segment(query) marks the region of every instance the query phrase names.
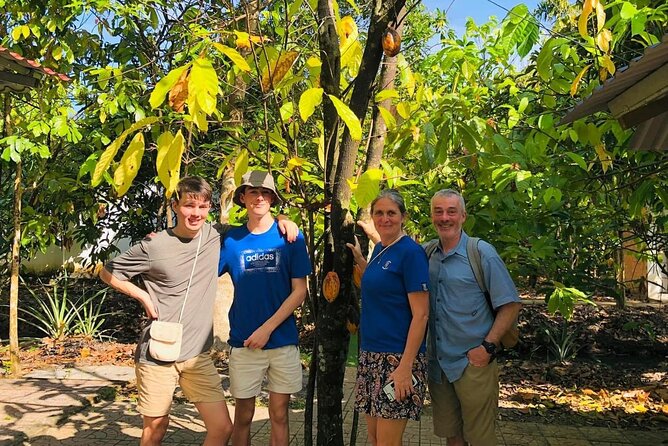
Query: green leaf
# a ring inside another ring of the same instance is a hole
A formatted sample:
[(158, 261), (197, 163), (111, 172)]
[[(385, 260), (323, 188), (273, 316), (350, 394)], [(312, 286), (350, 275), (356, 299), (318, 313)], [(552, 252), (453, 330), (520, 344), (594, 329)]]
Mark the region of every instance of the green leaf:
[(368, 206), (378, 194), (380, 191), (380, 183), (383, 177), (383, 169), (374, 168), (366, 171), (361, 175), (354, 191), (354, 195), (358, 205), (361, 208)]
[(214, 43), (214, 47), (219, 51), (226, 56), (241, 70), (246, 72), (250, 72), (251, 68), (243, 57), (236, 49), (223, 45), (219, 43)]
[(362, 139), (362, 128), (359, 119), (349, 107), (339, 99), (333, 95), (328, 95), (336, 109), (339, 116), (344, 122), (348, 129), (353, 140), (358, 141)]
[(562, 197), (562, 193), (560, 189), (554, 187), (550, 187), (544, 192), (543, 197), (543, 199), (546, 204), (550, 204), (548, 203), (553, 199), (558, 203), (560, 202)]
[(628, 20), (633, 18), (638, 12), (638, 11), (634, 5), (627, 1), (624, 1), (621, 8), (620, 13), (620, 17), (624, 20)]
[(190, 67), (190, 63), (186, 65), (178, 68), (171, 71), (158, 82), (151, 94), (149, 100), (150, 106), (154, 109), (160, 106), (164, 102), (166, 94), (167, 94), (178, 80), (183, 72)]
[(300, 114), (301, 119), (305, 122), (314, 112), (316, 107), (322, 102), (323, 88), (310, 88), (301, 94), (298, 106)]
[(553, 53), (554, 48), (565, 42), (565, 39), (557, 38), (553, 38), (547, 40), (541, 49), (536, 60), (536, 67), (539, 75), (543, 81), (548, 81), (552, 75), (552, 64), (554, 56)]
[(529, 11), (527, 6), (523, 4), (518, 4), (509, 11), (502, 24), (502, 36), (509, 48), (516, 48), (519, 56), (522, 57), (526, 56), (537, 42), (539, 35), (538, 24)]
[(571, 152), (565, 152), (566, 157), (567, 156), (581, 168), (582, 170), (587, 171), (587, 164), (583, 157), (578, 154)]
[(281, 106), (279, 111), (282, 122), (287, 123), (292, 117), (294, 113), (294, 106), (293, 102), (289, 101), (287, 102), (286, 102)]

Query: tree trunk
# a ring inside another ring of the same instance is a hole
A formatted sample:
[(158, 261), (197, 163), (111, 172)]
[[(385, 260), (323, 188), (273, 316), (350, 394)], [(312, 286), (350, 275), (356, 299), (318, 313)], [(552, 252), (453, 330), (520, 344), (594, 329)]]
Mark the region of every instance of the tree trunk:
[[(343, 143), (336, 157), (333, 148), (337, 130), (331, 126), (331, 122), (338, 122), (338, 116), (330, 101), (325, 97), (323, 110), (325, 127), (325, 142), (327, 150), (326, 191), (331, 190), (331, 213), (326, 222), (327, 235), (324, 253), (322, 277), (331, 271), (336, 272), (340, 280), (340, 293), (334, 301), (328, 302), (320, 292), (315, 349), (317, 353), (318, 430), (317, 445), (343, 445), (342, 407), (345, 361), (350, 337), (345, 325), (349, 314), (354, 309), (352, 275), (352, 257), (345, 243), (353, 240), (354, 222), (349, 210), (351, 193), (347, 180), (352, 176), (360, 142), (352, 140), (348, 131), (344, 130)], [(404, 4), (404, 0), (392, 1), (375, 0), (364, 52), (359, 72), (351, 98), (350, 107), (362, 122), (366, 114), (372, 84), (377, 75), (382, 53), (381, 42), (382, 34)], [(339, 67), (339, 46), (330, 1), (318, 0), (319, 38), (322, 62), (321, 85), (327, 94), (338, 91)]]
[[(18, 336), (18, 300), (20, 253), (21, 229), (21, 206), (23, 190), (22, 185), (22, 164), (20, 160), (16, 162), (16, 168), (13, 192), (13, 238), (11, 254), (11, 265), (9, 307), (9, 330), (11, 374), (17, 377), (21, 371)], [(10, 99), (9, 94), (6, 94), (4, 108), (4, 132), (5, 136), (11, 136)]]

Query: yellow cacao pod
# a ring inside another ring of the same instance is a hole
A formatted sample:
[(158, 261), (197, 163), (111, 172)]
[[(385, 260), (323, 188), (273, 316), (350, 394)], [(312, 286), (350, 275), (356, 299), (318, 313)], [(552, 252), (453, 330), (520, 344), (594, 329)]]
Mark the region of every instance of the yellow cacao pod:
[(340, 289), (340, 281), (338, 276), (336, 272), (330, 270), (327, 274), (323, 282), (323, 292), (324, 296), (329, 303), (333, 302), (338, 296)]
[(261, 88), (263, 93), (267, 92), (271, 89), (275, 88), (278, 84), (285, 76), (291, 68), (298, 55), (297, 51), (290, 51), (280, 55), (278, 59), (271, 65), (271, 76), (268, 67), (263, 71), (261, 82)]
[(386, 56), (390, 57), (394, 57), (400, 52), (401, 42), (401, 38), (398, 32), (392, 28), (387, 28), (382, 37), (382, 42), (383, 50)]
[(355, 285), (359, 288), (361, 288), (361, 282), (362, 274), (361, 267), (357, 264), (356, 263), (353, 267), (353, 281)]

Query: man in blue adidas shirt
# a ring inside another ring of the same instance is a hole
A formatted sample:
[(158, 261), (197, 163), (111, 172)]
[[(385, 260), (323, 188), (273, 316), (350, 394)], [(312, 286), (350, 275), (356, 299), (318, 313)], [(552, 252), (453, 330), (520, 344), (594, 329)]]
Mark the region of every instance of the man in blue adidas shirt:
[(446, 189), (436, 193), (431, 200), (431, 217), (440, 241), (430, 258), (430, 311), (428, 345), (429, 375), (429, 388), (432, 400), (434, 434), (446, 438), (448, 446), (491, 446), (496, 445), (495, 424), (497, 415), (499, 390), (498, 371), (495, 355), (501, 338), (517, 318), (521, 305), (517, 291), (505, 265), (493, 247), (488, 242), (480, 241), (478, 246), (485, 283), (496, 313), (495, 317), (474, 275), (466, 248), (469, 236), (461, 229), (467, 217), (463, 196), (454, 190)]
[(234, 299), (229, 313), (230, 337), (228, 342), (231, 347), (229, 363), (230, 390), (235, 400), (234, 427), (231, 442), (235, 445), (250, 445), (250, 430), (255, 408), (255, 398), (259, 393), (265, 374), (268, 379), (271, 444), (279, 446), (289, 444), (288, 405), (291, 394), (302, 389), (302, 373), (298, 345), (298, 332), (293, 312), (303, 303), (307, 293), (306, 278), (312, 270), (303, 235), (300, 231), (295, 243), (288, 243), (278, 229), (271, 212), (271, 206), (279, 202), (272, 175), (262, 171), (251, 171), (243, 176), (242, 183), (235, 191), (234, 202), (248, 211), (248, 221), (246, 225), (231, 229), (224, 235), (219, 264), (219, 274), (230, 273), (234, 286)]

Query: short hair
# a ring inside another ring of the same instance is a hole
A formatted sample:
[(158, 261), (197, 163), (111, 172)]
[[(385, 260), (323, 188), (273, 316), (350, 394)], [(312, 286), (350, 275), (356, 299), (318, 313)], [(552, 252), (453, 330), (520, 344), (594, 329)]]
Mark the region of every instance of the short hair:
[(198, 176), (186, 176), (179, 181), (176, 188), (176, 194), (173, 199), (177, 203), (181, 197), (195, 197), (200, 199), (203, 201), (211, 202), (212, 196), (212, 186), (205, 180)]
[(405, 202), (401, 194), (397, 190), (393, 189), (385, 189), (379, 193), (377, 197), (371, 202), (371, 213), (373, 214), (374, 207), (378, 200), (384, 198), (388, 198), (397, 205), (402, 215), (406, 214), (406, 209)]
[(431, 200), (431, 207), (433, 207), (433, 203), (434, 199), (438, 198), (442, 198), (457, 197), (460, 203), (461, 208), (464, 213), (466, 212), (466, 206), (465, 201), (461, 193), (453, 189), (443, 189), (436, 192), (433, 196)]

